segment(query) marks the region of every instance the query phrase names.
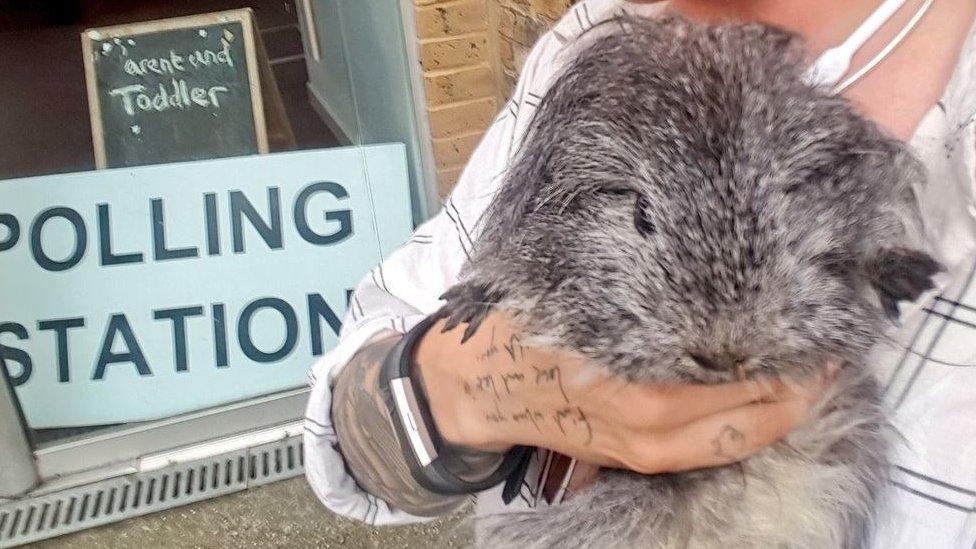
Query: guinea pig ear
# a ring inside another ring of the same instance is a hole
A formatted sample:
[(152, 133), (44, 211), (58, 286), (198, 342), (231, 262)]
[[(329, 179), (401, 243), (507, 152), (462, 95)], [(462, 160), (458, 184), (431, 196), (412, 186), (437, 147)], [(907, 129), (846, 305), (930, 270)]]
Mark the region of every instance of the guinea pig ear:
[(896, 321), (899, 316), (898, 303), (902, 301), (915, 301), (925, 292), (936, 287), (932, 277), (945, 270), (941, 264), (926, 253), (906, 248), (885, 248), (880, 250), (867, 267), (868, 278), (878, 293), (882, 307), (889, 319)]
[(446, 301), (438, 313), (447, 319), (444, 328), (444, 332), (453, 329), (463, 322), (467, 324), (461, 340), (462, 344), (474, 335), (485, 318), (494, 308), (502, 297), (501, 292), (490, 289), (487, 285), (475, 282), (461, 282), (450, 288), (439, 298)]

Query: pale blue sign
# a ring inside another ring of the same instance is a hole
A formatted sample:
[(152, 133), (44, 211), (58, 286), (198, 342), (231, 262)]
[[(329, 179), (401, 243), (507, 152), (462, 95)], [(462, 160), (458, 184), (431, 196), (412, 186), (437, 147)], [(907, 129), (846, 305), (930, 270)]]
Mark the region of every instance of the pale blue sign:
[(301, 386), (313, 361), (334, 345), (350, 292), (360, 278), (409, 237), (412, 226), (405, 149), (399, 144), (287, 153), (0, 181), (0, 345), (29, 423), (34, 428), (115, 423), (153, 419)]

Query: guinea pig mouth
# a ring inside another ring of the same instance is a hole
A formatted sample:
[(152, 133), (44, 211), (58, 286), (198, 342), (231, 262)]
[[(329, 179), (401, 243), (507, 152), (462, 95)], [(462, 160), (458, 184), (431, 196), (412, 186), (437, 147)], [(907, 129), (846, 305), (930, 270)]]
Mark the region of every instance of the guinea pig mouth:
[(721, 358), (713, 358), (696, 353), (689, 353), (689, 357), (710, 377), (718, 376), (726, 381), (744, 381), (767, 377), (777, 377), (782, 372), (776, 371), (770, 371), (768, 363), (758, 357), (752, 357), (746, 358), (729, 356)]
[(739, 381), (745, 381), (747, 378), (746, 366), (742, 363), (740, 363), (735, 366), (735, 378)]
[(692, 352), (688, 355), (695, 363), (704, 369), (717, 372), (725, 371), (728, 369), (721, 362), (717, 360), (702, 354)]
[(695, 352), (691, 352), (687, 354), (698, 366), (707, 371), (715, 373), (726, 373), (733, 372), (737, 378), (743, 381), (749, 370), (753, 370), (754, 362), (740, 357), (728, 355), (719, 357), (710, 356)]

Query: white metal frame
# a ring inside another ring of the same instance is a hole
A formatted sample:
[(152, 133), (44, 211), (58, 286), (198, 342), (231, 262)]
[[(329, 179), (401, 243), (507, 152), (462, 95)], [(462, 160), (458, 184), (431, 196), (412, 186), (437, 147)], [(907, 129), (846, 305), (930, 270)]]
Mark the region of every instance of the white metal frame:
[(139, 459), (145, 456), (211, 441), (218, 440), (293, 422), (302, 417), (309, 389), (302, 388), (154, 421), (120, 426), (115, 429), (56, 442), (36, 448), (34, 454), (40, 479), (44, 482), (58, 480), (61, 487), (74, 475), (79, 483), (89, 481), (94, 477), (106, 477), (130, 472), (138, 466)]
[(27, 433), (27, 427), (16, 396), (13, 390), (2, 356), (0, 356), (0, 498), (17, 496), (26, 492), (38, 483), (38, 477), (35, 467), (31, 445)]

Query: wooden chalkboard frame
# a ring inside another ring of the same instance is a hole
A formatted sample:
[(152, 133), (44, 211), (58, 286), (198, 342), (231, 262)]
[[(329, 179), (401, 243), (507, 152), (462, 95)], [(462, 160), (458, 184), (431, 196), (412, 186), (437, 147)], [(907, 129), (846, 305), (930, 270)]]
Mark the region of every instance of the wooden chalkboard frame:
[(237, 22), (242, 25), (245, 43), (245, 54), (258, 152), (264, 154), (269, 153), (269, 144), (260, 70), (261, 54), (255, 40), (256, 26), (252, 8), (240, 9), (152, 21), (89, 29), (82, 32), (81, 36), (96, 168), (103, 169), (107, 167), (107, 162), (100, 104), (98, 97), (97, 80), (95, 76), (93, 40), (101, 40), (135, 36), (142, 34), (200, 26)]

